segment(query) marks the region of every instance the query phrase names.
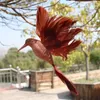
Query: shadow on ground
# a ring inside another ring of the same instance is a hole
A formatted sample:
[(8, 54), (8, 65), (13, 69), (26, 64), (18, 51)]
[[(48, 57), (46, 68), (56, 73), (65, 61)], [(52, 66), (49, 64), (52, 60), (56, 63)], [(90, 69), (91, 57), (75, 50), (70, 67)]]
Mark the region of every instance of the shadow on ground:
[(58, 93), (57, 95), (59, 99), (64, 100), (75, 100), (75, 96), (73, 95), (69, 92), (60, 92), (62, 93)]
[(23, 88), (18, 90), (23, 91), (24, 91), (28, 92), (26, 91), (33, 92), (36, 94), (47, 95), (53, 95), (51, 96), (56, 95), (58, 99), (59, 100), (75, 100), (75, 96), (73, 95), (68, 91), (66, 91), (62, 92), (62, 91), (58, 93), (59, 92), (46, 92), (44, 91), (36, 92), (29, 88)]
[(36, 92), (31, 89), (32, 88), (24, 87), (26, 88), (22, 88), (18, 89), (21, 91), (25, 91), (28, 92), (26, 91), (32, 92)]
[(24, 91), (28, 92), (26, 91), (30, 92), (34, 92), (35, 94), (39, 94), (52, 95), (57, 95), (57, 93), (54, 93), (42, 91), (37, 92), (33, 90), (30, 88), (22, 88), (18, 90), (23, 91)]

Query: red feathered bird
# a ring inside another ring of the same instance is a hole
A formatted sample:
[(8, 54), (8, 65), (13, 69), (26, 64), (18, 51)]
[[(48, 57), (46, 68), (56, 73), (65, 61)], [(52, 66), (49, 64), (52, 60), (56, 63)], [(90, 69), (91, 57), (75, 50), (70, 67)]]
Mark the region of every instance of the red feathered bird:
[(59, 56), (63, 57), (63, 59), (67, 59), (67, 57), (68, 53), (76, 48), (81, 42), (80, 40), (75, 40), (74, 38), (78, 33), (82, 31), (80, 28), (72, 28), (72, 26), (75, 22), (76, 24), (76, 20), (72, 20), (71, 18), (61, 16), (59, 17), (56, 16), (50, 17), (47, 11), (42, 7), (38, 7), (37, 15), (36, 30), (37, 35), (40, 37), (40, 41), (32, 38), (27, 39), (25, 43), (19, 50), (19, 51), (25, 47), (28, 46), (30, 46), (35, 54), (40, 58), (50, 63), (54, 68), (54, 70), (56, 74), (67, 86), (71, 92), (77, 95), (78, 94), (75, 87), (74, 86), (63, 74), (59, 71), (53, 61), (52, 55)]

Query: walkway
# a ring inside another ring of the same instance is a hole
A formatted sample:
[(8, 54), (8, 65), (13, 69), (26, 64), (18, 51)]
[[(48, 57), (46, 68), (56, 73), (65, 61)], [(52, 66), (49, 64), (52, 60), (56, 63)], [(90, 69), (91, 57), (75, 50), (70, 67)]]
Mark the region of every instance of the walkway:
[(73, 97), (74, 96), (70, 96), (72, 95), (67, 91), (66, 92), (66, 88), (64, 87), (60, 88), (58, 88), (52, 89), (44, 90), (40, 92), (34, 92), (27, 89), (23, 89), (19, 90), (17, 89), (2, 91), (0, 91), (0, 100), (49, 100), (47, 99), (52, 100), (74, 100)]

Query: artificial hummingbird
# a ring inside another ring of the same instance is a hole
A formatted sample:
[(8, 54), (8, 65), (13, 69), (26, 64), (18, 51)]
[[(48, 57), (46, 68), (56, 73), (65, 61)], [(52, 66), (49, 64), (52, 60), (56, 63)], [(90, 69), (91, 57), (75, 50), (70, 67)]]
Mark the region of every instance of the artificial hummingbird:
[(37, 12), (36, 32), (40, 39), (40, 40), (35, 39), (33, 38), (29, 38), (26, 40), (24, 45), (17, 51), (19, 51), (27, 46), (30, 46), (35, 54), (35, 55), (51, 64), (53, 67), (56, 74), (61, 80), (64, 84), (65, 83), (70, 91), (75, 94), (78, 95), (78, 93), (73, 83), (66, 78), (62, 73), (62, 72), (58, 70), (57, 66), (55, 65), (53, 60), (52, 55), (59, 56), (60, 56), (64, 59), (67, 59), (67, 55), (77, 47), (81, 42), (80, 40), (76, 40), (74, 37), (80, 32), (83, 30), (79, 28), (74, 28), (72, 27), (74, 23), (78, 22), (77, 21), (72, 19), (72, 18), (60, 16), (54, 16), (50, 17), (48, 13), (43, 7), (39, 6)]

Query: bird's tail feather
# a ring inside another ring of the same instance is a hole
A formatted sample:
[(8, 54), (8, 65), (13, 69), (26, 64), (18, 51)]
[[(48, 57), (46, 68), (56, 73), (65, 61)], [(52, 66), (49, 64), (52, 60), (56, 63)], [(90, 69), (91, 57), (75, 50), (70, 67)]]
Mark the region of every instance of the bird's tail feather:
[(73, 94), (78, 95), (78, 93), (73, 83), (68, 80), (57, 68), (55, 65), (54, 68), (56, 75), (60, 78), (62, 82), (66, 84), (68, 88), (71, 92), (71, 93), (75, 93)]

